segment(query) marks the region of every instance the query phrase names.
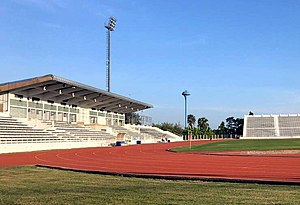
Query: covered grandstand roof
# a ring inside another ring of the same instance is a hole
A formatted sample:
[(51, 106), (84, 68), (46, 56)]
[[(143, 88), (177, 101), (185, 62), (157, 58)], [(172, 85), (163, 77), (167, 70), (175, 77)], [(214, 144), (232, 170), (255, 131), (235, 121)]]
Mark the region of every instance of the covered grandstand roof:
[(134, 112), (154, 107), (152, 105), (109, 92), (93, 87), (70, 80), (49, 74), (44, 76), (27, 79), (19, 81), (11, 82), (0, 84), (0, 94), (9, 93), (15, 94), (21, 96), (26, 97), (59, 103), (63, 103), (69, 105), (74, 105), (85, 108), (93, 108), (106, 111), (121, 113), (127, 113)]

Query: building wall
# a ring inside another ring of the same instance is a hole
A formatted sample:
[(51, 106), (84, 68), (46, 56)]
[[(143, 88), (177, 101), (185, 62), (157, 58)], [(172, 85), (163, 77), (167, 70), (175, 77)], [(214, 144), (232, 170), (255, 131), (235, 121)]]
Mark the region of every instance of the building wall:
[(57, 103), (50, 103), (46, 101), (33, 101), (32, 99), (22, 98), (17, 96), (13, 94), (5, 94), (0, 96), (0, 112), (8, 112), (9, 116), (20, 118), (26, 118), (29, 120), (33, 119), (51, 121), (57, 121), (74, 122), (88, 124), (113, 125), (124, 125), (125, 121), (125, 114), (113, 113), (77, 107), (73, 107), (68, 105), (64, 105)]

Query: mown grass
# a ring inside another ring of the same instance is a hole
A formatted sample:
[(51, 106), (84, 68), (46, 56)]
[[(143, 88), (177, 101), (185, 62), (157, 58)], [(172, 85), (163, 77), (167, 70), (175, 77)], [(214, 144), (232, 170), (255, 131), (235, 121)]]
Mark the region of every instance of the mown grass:
[(106, 204), (127, 204), (175, 204), (238, 204), (300, 204), (300, 186), (283, 186), (233, 183), (221, 183), (190, 181), (177, 181), (144, 179), (97, 175), (64, 171), (43, 169), (34, 167), (17, 167), (15, 168), (0, 168), (0, 205), (12, 205), (16, 204), (21, 205), (59, 205), (76, 204), (80, 205), (99, 204), (103, 205)]
[(300, 139), (261, 139), (257, 140), (225, 140), (220, 142), (198, 145), (192, 146), (191, 149), (188, 145), (188, 147), (181, 147), (172, 149), (172, 151), (183, 152), (191, 152), (212, 151), (245, 151), (254, 150), (258, 151), (273, 150), (300, 150)]

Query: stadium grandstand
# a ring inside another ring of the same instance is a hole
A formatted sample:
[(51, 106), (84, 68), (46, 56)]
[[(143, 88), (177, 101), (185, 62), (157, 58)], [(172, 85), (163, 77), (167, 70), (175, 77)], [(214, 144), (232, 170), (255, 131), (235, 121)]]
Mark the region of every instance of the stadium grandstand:
[(259, 138), (300, 138), (300, 114), (290, 114), (288, 115), (246, 115), (244, 118), (244, 124), (243, 137), (244, 139)]
[(125, 114), (145, 110), (153, 107), (152, 105), (119, 95), (49, 74), (44, 76), (12, 82), (0, 84), (0, 153), (18, 152), (27, 151), (89, 147), (107, 146), (112, 145), (119, 141), (126, 144), (145, 143), (159, 142), (163, 139), (170, 138), (174, 141), (182, 140), (181, 138), (172, 134), (150, 126), (145, 126), (141, 128), (133, 125), (125, 124)]

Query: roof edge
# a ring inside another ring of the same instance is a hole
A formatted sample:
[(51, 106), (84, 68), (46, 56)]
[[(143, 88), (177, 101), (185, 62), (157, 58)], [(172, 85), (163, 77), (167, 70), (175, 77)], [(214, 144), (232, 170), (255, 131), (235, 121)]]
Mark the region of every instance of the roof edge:
[(7, 92), (26, 86), (28, 86), (45, 82), (50, 81), (54, 79), (54, 75), (50, 74), (39, 77), (36, 77), (22, 80), (9, 82), (1, 84), (0, 85), (0, 93)]
[(122, 100), (132, 101), (130, 102), (141, 104), (149, 108), (153, 108), (153, 105), (142, 102), (131, 98), (114, 93), (106, 91), (102, 89), (101, 89), (91, 86), (81, 83), (71, 80), (66, 79), (58, 76), (52, 75), (54, 81), (56, 81), (71, 84), (78, 87), (83, 87), (87, 89), (92, 90), (92, 91), (102, 93), (106, 95), (114, 97), (124, 99)]
[(153, 105), (136, 100), (110, 92), (97, 88), (81, 83), (71, 80), (66, 79), (52, 74), (47, 74), (47, 75), (16, 81), (9, 82), (1, 84), (0, 85), (0, 94), (5, 93), (16, 90), (23, 87), (28, 86), (36, 85), (44, 82), (51, 81), (55, 81), (59, 82), (66, 83), (79, 87), (82, 87), (92, 91), (102, 93), (106, 95), (118, 98), (142, 105), (148, 108), (153, 108)]

